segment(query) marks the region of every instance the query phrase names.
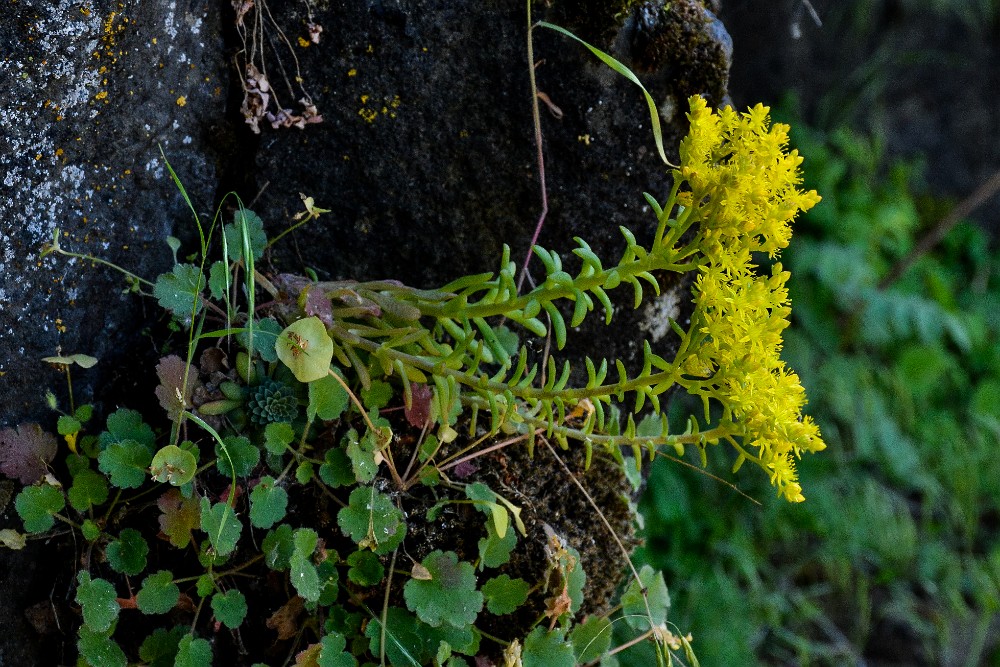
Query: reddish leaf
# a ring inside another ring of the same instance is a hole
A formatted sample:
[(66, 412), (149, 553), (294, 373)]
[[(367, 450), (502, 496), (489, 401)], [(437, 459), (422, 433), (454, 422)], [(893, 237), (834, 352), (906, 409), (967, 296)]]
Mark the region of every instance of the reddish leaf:
[(322, 289), (318, 289), (312, 284), (304, 286), (299, 296), (299, 302), (307, 316), (317, 316), (326, 327), (332, 327), (334, 323), (333, 317), (331, 300), (324, 293)]
[(186, 362), (175, 354), (162, 358), (155, 369), (160, 380), (160, 385), (155, 389), (155, 393), (161, 405), (166, 411), (170, 419), (175, 420), (179, 417), (180, 412), (191, 405), (191, 395), (195, 388), (201, 385), (198, 379), (196, 370), (187, 371), (187, 381), (185, 386)]
[(432, 390), (427, 384), (411, 383), (411, 391), (412, 399), (410, 407), (405, 409), (405, 416), (410, 425), (416, 428), (422, 428), (430, 421)]
[(159, 518), (160, 527), (162, 532), (175, 547), (182, 548), (187, 546), (191, 538), (191, 531), (200, 527), (200, 506), (197, 498), (184, 498), (181, 494), (179, 489), (173, 488), (162, 494), (157, 501), (157, 505), (163, 514)]
[(298, 633), (299, 627), (298, 618), (304, 609), (303, 598), (296, 596), (272, 614), (266, 621), (266, 627), (277, 631), (279, 640), (286, 640), (292, 638)]
[(46, 466), (57, 454), (57, 441), (53, 435), (42, 430), (38, 424), (30, 423), (0, 430), (0, 471), (9, 477), (18, 479), (22, 484), (29, 485), (35, 483), (44, 476), (47, 470)]

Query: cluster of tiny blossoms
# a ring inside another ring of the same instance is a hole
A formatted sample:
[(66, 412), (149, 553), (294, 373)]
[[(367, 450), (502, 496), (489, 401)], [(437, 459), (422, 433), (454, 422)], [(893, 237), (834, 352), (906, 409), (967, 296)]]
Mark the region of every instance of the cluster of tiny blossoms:
[(801, 158), (795, 150), (787, 152), (787, 125), (769, 124), (769, 109), (759, 104), (742, 115), (728, 107), (715, 114), (700, 97), (691, 98), (690, 132), (680, 145), (681, 166), (676, 173), (688, 186), (677, 198), (697, 225), (702, 259), (694, 289), (696, 310), (692, 320), (694, 341), (699, 343), (685, 363), (688, 391), (718, 400), (741, 443), (729, 438), (740, 453), (740, 461), (749, 459), (762, 467), (784, 498), (796, 502), (805, 500), (796, 475), (794, 461), (803, 452), (815, 452), (826, 448), (815, 422), (801, 413), (807, 398), (796, 374), (785, 366), (779, 355), (791, 305), (785, 284), (790, 274), (775, 262), (769, 276), (759, 274), (753, 262), (753, 252), (766, 252), (772, 259), (788, 244), (792, 219), (821, 200), (815, 191), (799, 191)]

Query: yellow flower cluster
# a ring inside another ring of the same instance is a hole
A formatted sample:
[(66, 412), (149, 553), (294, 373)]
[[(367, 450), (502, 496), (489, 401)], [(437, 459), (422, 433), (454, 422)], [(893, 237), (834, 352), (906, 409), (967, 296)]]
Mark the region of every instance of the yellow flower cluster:
[(796, 151), (786, 152), (788, 126), (777, 124), (769, 127), (768, 107), (759, 105), (740, 115), (727, 107), (716, 115), (699, 96), (691, 99), (690, 133), (680, 146), (681, 164), (678, 175), (690, 188), (677, 198), (688, 209), (682, 213), (697, 221), (703, 258), (694, 288), (696, 310), (692, 319), (693, 340), (699, 343), (684, 364), (690, 379), (683, 382), (692, 393), (719, 400), (743, 444), (734, 443), (742, 457), (761, 465), (784, 498), (796, 502), (804, 500), (793, 462), (803, 452), (815, 452), (826, 448), (815, 422), (801, 412), (807, 398), (796, 374), (787, 368), (779, 356), (790, 307), (786, 284), (789, 274), (776, 262), (769, 277), (758, 275), (752, 253), (765, 252), (773, 258), (791, 237), (790, 223), (799, 210), (808, 210), (821, 199), (815, 191), (799, 191), (801, 158)]

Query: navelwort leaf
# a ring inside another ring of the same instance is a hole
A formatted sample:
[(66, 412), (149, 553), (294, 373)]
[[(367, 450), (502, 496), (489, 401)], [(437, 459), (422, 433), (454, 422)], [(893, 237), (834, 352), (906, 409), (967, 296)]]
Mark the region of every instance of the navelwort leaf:
[(278, 357), (293, 373), (299, 382), (309, 383), (328, 375), (333, 356), (333, 342), (319, 318), (314, 316), (296, 321), (283, 330), (276, 344), (276, 352)]
[(181, 486), (190, 482), (193, 478), (197, 469), (197, 460), (193, 453), (176, 445), (167, 445), (160, 449), (152, 459), (150, 465), (150, 473), (155, 482), (168, 483), (174, 486)]
[(404, 596), (408, 608), (416, 613), (420, 620), (434, 627), (446, 623), (457, 628), (472, 625), (483, 606), (483, 596), (476, 588), (476, 579), (473, 566), (466, 562), (459, 562), (456, 553), (436, 550), (420, 562), (430, 575), (430, 579), (411, 579), (404, 585)]
[(389, 553), (401, 543), (406, 533), (406, 525), (403, 521), (403, 513), (394, 506), (390, 497), (377, 491), (374, 487), (358, 487), (350, 494), (348, 506), (338, 512), (338, 524), (343, 532), (356, 542), (360, 547), (369, 549), (378, 554)]

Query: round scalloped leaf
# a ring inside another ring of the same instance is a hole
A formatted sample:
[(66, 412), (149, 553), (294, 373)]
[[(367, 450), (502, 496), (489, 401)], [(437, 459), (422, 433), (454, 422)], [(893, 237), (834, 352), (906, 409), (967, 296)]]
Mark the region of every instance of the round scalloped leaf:
[(65, 498), (61, 490), (48, 484), (43, 484), (39, 486), (30, 486), (23, 489), (16, 498), (15, 503), (16, 511), (23, 521), (25, 530), (29, 533), (39, 533), (44, 532), (52, 528), (55, 521), (53, 516), (65, 507)]
[(611, 622), (605, 617), (592, 615), (584, 622), (575, 626), (571, 632), (570, 637), (577, 664), (587, 664), (595, 662), (610, 648), (612, 636)]
[(349, 555), (346, 561), (349, 566), (347, 575), (349, 580), (357, 585), (366, 587), (378, 585), (385, 577), (385, 570), (377, 555), (367, 550), (360, 550)]
[(83, 512), (90, 510), (93, 506), (102, 504), (108, 499), (108, 487), (106, 478), (89, 468), (84, 468), (73, 476), (73, 483), (67, 494), (71, 506), (78, 511)]
[(565, 640), (563, 632), (559, 630), (548, 632), (541, 626), (537, 626), (525, 639), (522, 657), (522, 667), (575, 667), (576, 662), (572, 645)]
[(276, 346), (277, 356), (292, 372), (298, 381), (304, 383), (312, 382), (328, 375), (333, 356), (333, 342), (320, 319), (314, 316), (299, 320), (286, 327), (279, 337)]
[(131, 528), (124, 528), (117, 539), (111, 542), (107, 547), (106, 554), (109, 563), (114, 570), (120, 573), (132, 576), (137, 575), (145, 569), (149, 547), (139, 531)]
[(275, 479), (269, 476), (264, 476), (252, 490), (250, 496), (251, 506), (249, 516), (251, 524), (256, 528), (268, 529), (285, 517), (288, 500), (288, 495), (284, 488), (275, 485)]
[(334, 632), (323, 637), (320, 643), (322, 647), (317, 660), (318, 667), (356, 667), (358, 663), (356, 659), (349, 653), (345, 650), (347, 646), (346, 638), (339, 633)]
[(178, 586), (173, 581), (173, 573), (167, 570), (162, 570), (143, 579), (142, 588), (136, 596), (136, 606), (145, 614), (160, 614), (168, 612), (177, 604), (180, 592)]
[(211, 646), (208, 641), (204, 639), (197, 638), (189, 634), (182, 637), (178, 645), (178, 649), (174, 664), (174, 667), (211, 667), (212, 663), (212, 653)]
[(108, 631), (117, 618), (120, 610), (114, 586), (109, 582), (100, 578), (92, 580), (88, 572), (80, 570), (77, 577), (78, 585), (75, 599), (81, 606), (85, 626), (95, 632), (100, 633)]
[(217, 593), (212, 596), (211, 605), (215, 618), (231, 629), (235, 629), (241, 625), (247, 613), (248, 609), (245, 597), (240, 591), (233, 589), (223, 593)]
[(98, 459), (99, 469), (109, 476), (111, 484), (120, 488), (134, 489), (141, 487), (145, 480), (147, 471), (153, 458), (149, 450), (138, 442), (133, 440), (126, 440), (112, 444), (99, 453)]
[(290, 560), (295, 549), (293, 538), (293, 528), (287, 524), (280, 524), (278, 527), (268, 532), (262, 543), (262, 551), (267, 565), (271, 570), (280, 571), (288, 569), (290, 565)]
[(526, 602), (530, 586), (527, 582), (520, 578), (512, 579), (509, 575), (503, 574), (486, 582), (482, 587), (482, 592), (486, 600), (487, 609), (494, 615), (503, 615), (511, 613)]
[(97, 632), (85, 625), (80, 628), (77, 646), (81, 657), (92, 667), (126, 667), (127, 659), (124, 653), (117, 643), (108, 636), (102, 632)]
[(242, 525), (235, 512), (229, 505), (223, 502), (212, 505), (207, 497), (201, 499), (201, 520), (202, 530), (208, 535), (210, 543), (218, 556), (226, 556), (234, 550), (242, 529)]
[(459, 561), (456, 553), (437, 550), (427, 556), (420, 564), (430, 573), (430, 579), (411, 579), (404, 585), (404, 597), (408, 608), (416, 613), (420, 620), (435, 628), (445, 623), (458, 628), (473, 624), (483, 606), (483, 596), (476, 588), (476, 579), (474, 569), (470, 563)]
[(139, 650), (139, 658), (152, 667), (173, 667), (180, 639), (186, 634), (186, 629), (182, 626), (176, 626), (171, 629), (157, 628), (144, 640)]
[(227, 477), (232, 477), (235, 470), (235, 477), (248, 477), (260, 461), (260, 449), (251, 443), (246, 436), (231, 436), (223, 439), (223, 443), (215, 445), (215, 452), (217, 457), (216, 466), (220, 473)]
[(621, 596), (622, 611), (628, 625), (640, 631), (649, 630), (651, 618), (654, 626), (659, 626), (665, 622), (671, 602), (662, 572), (658, 572), (648, 565), (644, 565), (639, 571), (639, 580), (632, 579)]
[(350, 494), (348, 506), (338, 512), (338, 523), (342, 531), (349, 536), (363, 549), (370, 549), (377, 554), (388, 554), (401, 543), (406, 533), (406, 526), (402, 512), (393, 504), (390, 497), (377, 491), (372, 487), (359, 487)]

